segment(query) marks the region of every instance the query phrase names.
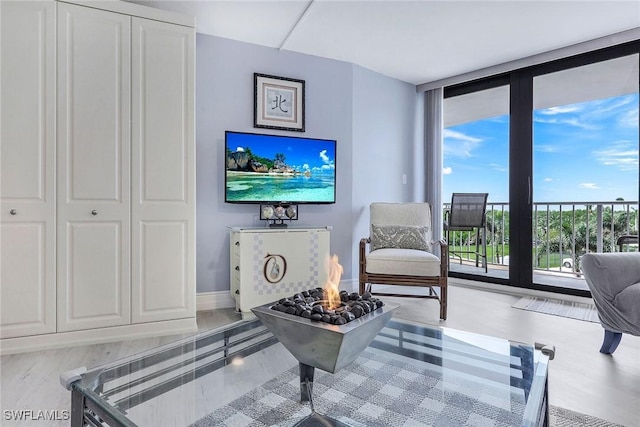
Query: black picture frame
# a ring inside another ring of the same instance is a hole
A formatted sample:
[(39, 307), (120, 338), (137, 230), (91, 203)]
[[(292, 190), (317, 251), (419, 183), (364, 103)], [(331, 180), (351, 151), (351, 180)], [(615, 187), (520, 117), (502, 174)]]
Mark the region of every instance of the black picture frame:
[(303, 80), (257, 73), (254, 73), (254, 128), (276, 129), (301, 132), (305, 132), (305, 81)]

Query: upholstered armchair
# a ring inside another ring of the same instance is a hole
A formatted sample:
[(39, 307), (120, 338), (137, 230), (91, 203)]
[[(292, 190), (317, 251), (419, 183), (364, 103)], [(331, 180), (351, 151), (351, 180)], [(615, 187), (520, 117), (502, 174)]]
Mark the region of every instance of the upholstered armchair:
[(615, 253), (591, 253), (583, 255), (581, 259), (581, 267), (590, 290), (602, 325), (605, 330), (604, 341), (600, 350), (601, 353), (612, 354), (620, 342), (623, 333), (640, 336), (640, 253), (635, 252)]
[[(374, 295), (385, 296), (437, 299), (440, 305), (440, 318), (445, 320), (447, 316), (447, 305), (448, 247), (445, 241), (432, 242), (432, 232), (431, 209), (428, 203), (372, 203), (370, 207), (370, 236), (360, 240), (359, 251), (359, 293), (369, 292)], [(373, 285), (392, 285), (427, 288), (427, 292), (412, 294), (374, 292)]]

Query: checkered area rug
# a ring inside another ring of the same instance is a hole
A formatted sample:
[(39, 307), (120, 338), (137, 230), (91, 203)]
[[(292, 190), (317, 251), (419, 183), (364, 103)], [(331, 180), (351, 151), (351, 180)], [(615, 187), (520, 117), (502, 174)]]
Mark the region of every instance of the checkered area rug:
[[(366, 350), (358, 359), (334, 375), (316, 369), (313, 390), (314, 407), (317, 413), (325, 414), (354, 427), (397, 426), (506, 426), (521, 425), (525, 404), (522, 391), (499, 384), (492, 384), (469, 375), (441, 369), (427, 370), (425, 366)], [(296, 366), (196, 422), (192, 427), (217, 426), (291, 426), (311, 413), (308, 403), (300, 403), (300, 391), (298, 367)], [(442, 380), (444, 371), (446, 376), (446, 383)]]

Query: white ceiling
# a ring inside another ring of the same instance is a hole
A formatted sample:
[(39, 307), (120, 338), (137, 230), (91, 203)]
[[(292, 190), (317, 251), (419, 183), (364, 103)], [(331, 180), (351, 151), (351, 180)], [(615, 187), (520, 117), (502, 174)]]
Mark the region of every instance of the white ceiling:
[(336, 0), (235, 0), (231, 1), (213, 0), (129, 0), (138, 3), (196, 16), (197, 32), (271, 47), (349, 62), (388, 76), (417, 85), (503, 63), (608, 35), (640, 27), (640, 0), (586, 0), (489, 1), (379, 0), (356, 1)]

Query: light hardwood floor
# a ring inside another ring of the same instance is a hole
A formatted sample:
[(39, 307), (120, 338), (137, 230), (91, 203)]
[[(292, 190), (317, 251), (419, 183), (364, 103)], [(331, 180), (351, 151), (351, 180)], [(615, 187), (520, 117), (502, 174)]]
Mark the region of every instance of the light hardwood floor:
[[(630, 427), (640, 427), (640, 338), (625, 335), (618, 349), (612, 357), (598, 353), (603, 332), (599, 324), (515, 309), (510, 306), (520, 297), (491, 289), (485, 290), (468, 287), (469, 283), (453, 279), (449, 291), (448, 321), (439, 321), (437, 303), (433, 301), (397, 298), (387, 298), (401, 305), (396, 317), (530, 343), (537, 342), (555, 345), (557, 357), (549, 363), (550, 404), (595, 416)], [(36, 425), (49, 426), (54, 424), (48, 421), (21, 423), (5, 420), (4, 410), (28, 409), (35, 410), (69, 410), (70, 393), (59, 386), (59, 373), (80, 366), (92, 367), (172, 341), (179, 337), (173, 336), (75, 347), (5, 356), (0, 357), (0, 406), (2, 410), (0, 422), (2, 426)], [(241, 319), (231, 308), (198, 313), (198, 326), (201, 331)], [(55, 425), (68, 425), (67, 421)], [(489, 286), (477, 283), (473, 286)]]

